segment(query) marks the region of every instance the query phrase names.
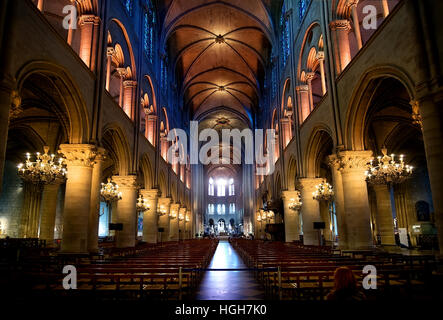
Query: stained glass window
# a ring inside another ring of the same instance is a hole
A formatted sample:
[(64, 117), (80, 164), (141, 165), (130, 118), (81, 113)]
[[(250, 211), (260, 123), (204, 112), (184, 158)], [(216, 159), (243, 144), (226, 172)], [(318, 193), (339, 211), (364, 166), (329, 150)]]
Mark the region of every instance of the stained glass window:
[(282, 10), (281, 19), (280, 18), (281, 32), (281, 57), (282, 67), (284, 67), (285, 66), (290, 53), (290, 38), (289, 21), (284, 10)]
[(125, 0), (125, 6), (126, 10), (128, 13), (128, 14), (132, 15), (133, 1), (134, 0)]
[(299, 0), (299, 16), (300, 20), (302, 20), (305, 14), (307, 9), (308, 3), (309, 0)]
[(144, 50), (151, 64), (153, 63), (154, 49), (155, 44), (154, 41), (155, 34), (154, 33), (155, 22), (156, 22), (155, 14), (150, 1), (147, 1), (147, 7), (144, 14), (144, 18), (143, 25), (144, 33), (143, 42), (144, 46)]

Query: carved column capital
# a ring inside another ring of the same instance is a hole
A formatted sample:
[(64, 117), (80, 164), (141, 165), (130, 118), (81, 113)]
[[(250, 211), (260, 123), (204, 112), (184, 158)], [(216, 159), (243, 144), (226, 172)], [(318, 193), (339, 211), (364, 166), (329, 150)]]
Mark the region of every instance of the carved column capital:
[(316, 56), (316, 59), (320, 61), (324, 61), (325, 57), (324, 51), (319, 51)]
[(85, 14), (83, 15), (82, 15), (78, 18), (78, 22), (79, 26), (84, 26), (82, 25), (90, 24), (99, 25), (101, 20), (98, 16)]
[(117, 73), (119, 74), (120, 78), (125, 79), (125, 77), (126, 77), (128, 73), (126, 69), (127, 68), (123, 68), (119, 67), (121, 68), (116, 68)]
[(137, 176), (135, 175), (122, 176), (118, 175), (120, 176), (113, 176), (112, 179), (119, 187), (121, 189), (137, 189), (138, 187), (137, 180)]
[(143, 196), (145, 199), (150, 200), (159, 200), (157, 199), (161, 196), (161, 192), (157, 189), (143, 189), (139, 191)]
[(300, 190), (305, 190), (308, 192), (309, 192), (314, 189), (315, 189), (316, 186), (324, 181), (324, 179), (322, 178), (302, 178), (298, 180)]
[(106, 149), (102, 148), (103, 147), (98, 147), (96, 152), (95, 163), (100, 162), (102, 162), (106, 160), (107, 158), (107, 153)]
[(115, 54), (116, 53), (115, 48), (111, 47), (107, 47), (107, 56), (109, 57), (113, 57)]
[(137, 85), (137, 81), (131, 80), (125, 80), (123, 84), (124, 87), (127, 88), (132, 87), (130, 88), (135, 88)]
[(315, 73), (313, 72), (308, 72), (307, 74), (306, 72), (305, 78), (306, 76), (306, 80), (309, 84), (315, 77)]
[(420, 113), (420, 111), (419, 102), (416, 100), (412, 100), (411, 99), (410, 104), (412, 108), (412, 114), (413, 124), (419, 126), (422, 130), (423, 128), (422, 117)]
[(296, 90), (299, 92), (308, 92), (309, 90), (309, 86), (307, 85), (300, 85), (296, 87)]
[(363, 172), (367, 170), (367, 165), (373, 158), (372, 151), (342, 151), (338, 153), (338, 157), (340, 161), (340, 171), (354, 170), (358, 170)]
[(58, 153), (63, 155), (68, 166), (77, 166), (92, 167), (94, 163), (95, 159), (97, 155), (97, 150), (96, 146), (92, 145), (84, 144), (64, 144), (60, 146)]
[(327, 163), (329, 167), (333, 170), (339, 170), (341, 167), (341, 163), (340, 159), (337, 154), (333, 154), (328, 156), (328, 160)]
[(342, 20), (338, 20), (332, 21), (329, 25), (329, 26), (332, 31), (339, 30), (346, 31), (350, 31), (351, 29), (351, 25), (349, 20), (344, 19)]
[(346, 6), (350, 8), (354, 7), (358, 7), (357, 6), (359, 2), (359, 0), (347, 0)]

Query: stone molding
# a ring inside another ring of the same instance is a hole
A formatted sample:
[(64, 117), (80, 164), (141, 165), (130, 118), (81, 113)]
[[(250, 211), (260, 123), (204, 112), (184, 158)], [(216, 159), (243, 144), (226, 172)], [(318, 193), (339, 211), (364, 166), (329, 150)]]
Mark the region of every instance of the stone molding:
[(83, 144), (62, 144), (57, 152), (65, 157), (65, 162), (69, 166), (76, 166), (91, 167), (94, 165), (95, 159), (97, 155), (97, 147), (93, 145)]
[(351, 29), (351, 25), (349, 20), (344, 19), (342, 20), (338, 20), (332, 21), (329, 25), (329, 26), (332, 31), (339, 30), (350, 31)]
[(300, 85), (296, 87), (297, 92), (298, 91), (302, 91), (300, 92), (305, 91), (309, 91), (309, 86), (307, 85)]
[(127, 176), (113, 176), (112, 179), (119, 187), (121, 189), (138, 189), (137, 178), (137, 176), (135, 175), (129, 175)]
[(78, 25), (81, 26), (88, 24), (92, 24), (99, 25), (101, 20), (98, 16), (83, 14), (85, 15), (81, 15), (78, 19)]
[(340, 162), (340, 171), (353, 170), (359, 170), (366, 171), (368, 163), (373, 159), (372, 152), (367, 150), (365, 151), (342, 151), (338, 153), (338, 157)]
[(326, 179), (323, 178), (302, 178), (298, 180), (299, 182), (300, 191), (301, 190), (305, 190), (310, 191), (315, 189), (315, 186), (321, 183)]

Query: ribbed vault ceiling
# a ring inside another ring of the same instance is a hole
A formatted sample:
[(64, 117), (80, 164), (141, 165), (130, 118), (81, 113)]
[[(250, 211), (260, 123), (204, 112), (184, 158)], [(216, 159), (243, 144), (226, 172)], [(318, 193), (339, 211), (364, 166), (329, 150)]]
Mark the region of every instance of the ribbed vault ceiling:
[(191, 115), (195, 118), (202, 114), (208, 114), (213, 110), (217, 110), (221, 107), (239, 112), (245, 116), (240, 118), (249, 118), (258, 106), (258, 101), (263, 84), (265, 65), (269, 58), (272, 28), (266, 9), (261, 0), (233, 0), (229, 1), (175, 0), (170, 3), (165, 19), (165, 24), (170, 61), (174, 65), (179, 81), (179, 89), (183, 99), (184, 108), (191, 110)]

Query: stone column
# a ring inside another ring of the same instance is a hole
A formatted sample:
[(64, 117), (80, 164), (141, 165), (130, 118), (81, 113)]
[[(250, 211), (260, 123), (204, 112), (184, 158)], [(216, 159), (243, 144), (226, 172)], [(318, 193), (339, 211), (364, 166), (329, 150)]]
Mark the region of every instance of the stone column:
[(334, 197), (336, 213), (337, 221), (337, 226), (339, 247), (346, 249), (347, 247), (347, 238), (346, 217), (344, 209), (344, 198), (342, 176), (340, 170), (341, 163), (338, 157), (334, 154), (329, 156), (328, 163), (332, 173), (332, 180), (334, 191)]
[(160, 136), (160, 140), (161, 146), (160, 144), (161, 155), (164, 160), (167, 161), (167, 154), (169, 146), (169, 142), (165, 133), (162, 133)]
[(37, 6), (38, 10), (41, 10), (39, 11), (43, 12), (44, 4), (44, 0), (38, 0)]
[(169, 228), (169, 240), (172, 241), (178, 241), (179, 239), (179, 233), (178, 231), (179, 227), (178, 214), (179, 216), (180, 203), (174, 203), (176, 204), (171, 204), (170, 210), (171, 216), (169, 222), (170, 223)]
[(350, 22), (347, 20), (335, 20), (330, 23), (330, 28), (332, 32), (332, 36), (334, 44), (334, 55), (336, 58), (337, 74), (341, 73), (344, 70), (351, 60), (351, 54), (348, 35), (350, 30)]
[(441, 97), (427, 97), (419, 101), (420, 115), (421, 115), (423, 138), (425, 147), (427, 164), (431, 188), (436, 221), (436, 224), (438, 231), (440, 254), (443, 257), (443, 172), (443, 168), (442, 164), (443, 154), (443, 135), (442, 116), (443, 101)]
[(112, 179), (119, 187), (120, 192), (122, 192), (122, 199), (117, 202), (116, 209), (117, 223), (123, 224), (123, 230), (119, 231), (116, 231), (116, 246), (119, 248), (133, 247), (135, 246), (137, 219), (136, 205), (137, 199), (137, 176), (133, 175), (127, 176), (114, 176)]
[(162, 238), (161, 241), (163, 242), (168, 241), (169, 237), (170, 217), (169, 219), (170, 208), (172, 200), (169, 196), (165, 198), (159, 198), (158, 202), (158, 206), (160, 210), (160, 212), (164, 213), (163, 215), (159, 216), (158, 225), (159, 228), (163, 228), (164, 230), (165, 231), (161, 234)]
[(349, 248), (356, 249), (373, 248), (373, 243), (370, 220), (370, 212), (367, 187), (365, 172), (367, 169), (367, 164), (372, 157), (372, 151), (343, 151), (338, 154), (341, 164), (341, 171), (343, 187), (344, 201), (344, 208), (347, 232), (347, 239)]
[(123, 82), (124, 84), (124, 80), (127, 74), (127, 70), (124, 68), (117, 68), (117, 71), (119, 75), (120, 79), (120, 87), (119, 102), (119, 106), (123, 108), (124, 89)]
[(284, 213), (285, 235), (285, 241), (288, 242), (298, 241), (300, 239), (299, 234), (300, 236), (300, 226), (299, 211), (290, 209), (289, 205), (295, 201), (299, 200), (299, 191), (283, 191), (282, 196), (284, 208)]
[(102, 167), (105, 157), (106, 151), (102, 148), (98, 148), (97, 151), (97, 156), (96, 156), (92, 173), (91, 192), (90, 208), (89, 217), (89, 222), (88, 247), (88, 251), (94, 253), (98, 252), (98, 238), (99, 226), (100, 204), (100, 191), (102, 179)]
[(60, 146), (59, 152), (66, 158), (67, 170), (67, 176), (63, 220), (63, 234), (61, 248), (62, 253), (87, 253), (88, 225), (90, 208), (92, 171), (93, 164), (96, 156), (96, 147), (92, 145), (80, 144), (66, 144)]
[(326, 84), (325, 68), (324, 64), (325, 56), (324, 58), (324, 53), (323, 51), (319, 51), (317, 54), (317, 60), (319, 61), (319, 65), (321, 77), (322, 93), (324, 95), (325, 95), (327, 91)]
[(309, 87), (306, 85), (301, 85), (296, 87), (297, 92), (298, 92), (300, 104), (300, 122), (303, 123), (310, 113), (310, 108), (309, 91)]
[(94, 71), (95, 69), (95, 60), (97, 45), (97, 34), (100, 22), (100, 18), (96, 16), (92, 15), (82, 15), (79, 19), (78, 25), (80, 30), (81, 37), (80, 38), (80, 43), (79, 56), (90, 69)]
[(358, 0), (351, 0), (348, 4), (349, 7), (350, 5), (351, 10), (354, 29), (355, 34), (358, 47), (359, 51), (362, 47), (362, 40), (360, 27), (359, 23), (359, 19), (357, 10)]
[(146, 117), (146, 131), (145, 135), (149, 142), (154, 146), (156, 146), (156, 134), (157, 116), (154, 114), (147, 114)]
[(3, 185), (2, 183), (3, 179), (4, 171), (5, 159), (7, 144), (8, 137), (9, 121), (12, 99), (13, 90), (14, 84), (12, 78), (1, 74), (0, 85), (0, 192)]
[(383, 15), (385, 19), (389, 14), (389, 9), (388, 0), (381, 0), (383, 9)]
[(46, 185), (43, 190), (40, 210), (41, 214), (40, 227), (40, 231), (39, 238), (46, 241), (48, 246), (52, 246), (54, 239), (54, 231), (56, 219), (57, 203), (59, 190), (60, 188), (60, 183), (56, 183), (54, 184)]
[(144, 198), (148, 203), (151, 209), (144, 212), (143, 221), (143, 241), (150, 243), (158, 243), (158, 217), (157, 208), (159, 195), (159, 191), (156, 189), (149, 190), (140, 190), (140, 192)]
[(376, 195), (377, 207), (376, 222), (378, 234), (381, 236), (381, 245), (395, 245), (394, 227), (392, 211), (391, 200), (389, 188), (387, 185), (374, 185), (373, 188)]
[(134, 114), (135, 110), (134, 105), (134, 92), (137, 85), (137, 82), (132, 80), (127, 80), (123, 82), (124, 91), (123, 108), (128, 117), (132, 119), (135, 119)]
[(38, 234), (40, 218), (40, 213), (41, 201), (43, 186), (41, 185), (36, 185), (25, 181), (24, 186), (24, 196), (21, 216), (20, 231), (19, 236), (25, 238), (38, 238)]
[(284, 149), (288, 145), (290, 141), (292, 136), (291, 127), (291, 122), (289, 118), (287, 117), (283, 117), (281, 120), (281, 126), (283, 142), (283, 145)]
[(324, 180), (320, 178), (303, 178), (299, 180), (301, 188), (301, 199), (303, 204), (301, 210), (303, 222), (303, 241), (305, 245), (319, 245), (319, 231), (314, 229), (313, 224), (315, 222), (322, 222), (319, 205), (318, 201), (313, 199), (313, 193), (316, 189), (315, 187)]
[(106, 81), (106, 89), (109, 93), (110, 88), (111, 74), (112, 57), (115, 55), (115, 49), (112, 47), (108, 47), (107, 50), (107, 62)]
[[(178, 218), (179, 222), (179, 240), (184, 240), (185, 238), (185, 221), (186, 211), (187, 211), (186, 207), (181, 207), (179, 210), (179, 214)], [(181, 218), (183, 219), (180, 219)]]
[(308, 87), (309, 95), (309, 99), (310, 111), (311, 113), (314, 108), (313, 96), (312, 87), (312, 81), (315, 77), (315, 73), (311, 72), (310, 72), (306, 74), (306, 79)]

